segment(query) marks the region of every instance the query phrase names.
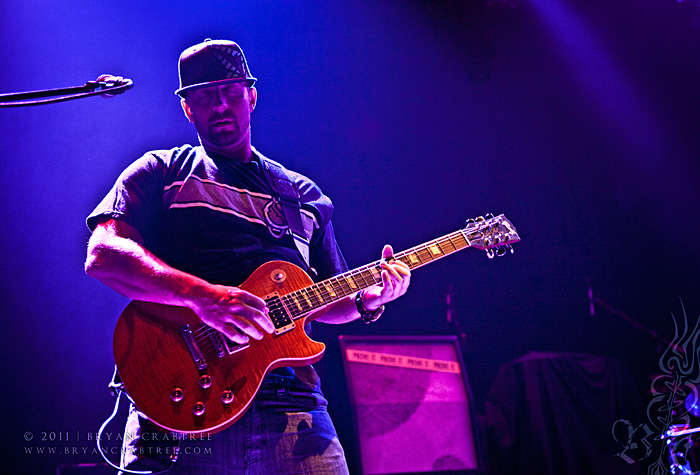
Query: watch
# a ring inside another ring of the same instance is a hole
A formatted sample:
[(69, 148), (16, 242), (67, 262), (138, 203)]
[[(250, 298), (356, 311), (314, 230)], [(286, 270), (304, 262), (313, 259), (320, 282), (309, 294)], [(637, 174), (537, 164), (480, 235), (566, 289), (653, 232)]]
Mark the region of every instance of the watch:
[(364, 289), (356, 294), (355, 299), (355, 304), (359, 314), (362, 320), (367, 324), (372, 323), (379, 319), (385, 310), (385, 306), (383, 305), (373, 311), (369, 311), (364, 305), (363, 299), (364, 293)]

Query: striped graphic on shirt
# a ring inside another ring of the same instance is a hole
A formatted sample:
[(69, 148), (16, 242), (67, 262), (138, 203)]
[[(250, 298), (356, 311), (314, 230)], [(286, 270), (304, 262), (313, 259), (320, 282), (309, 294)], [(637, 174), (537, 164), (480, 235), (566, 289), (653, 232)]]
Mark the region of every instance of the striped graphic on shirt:
[[(280, 204), (269, 195), (227, 185), (212, 180), (190, 175), (187, 179), (170, 184), (164, 188), (164, 200), (169, 208), (192, 208), (201, 207), (228, 214), (244, 219), (252, 223), (266, 226), (272, 235), (278, 238), (288, 233), (289, 228), (287, 224)], [(293, 236), (308, 245), (310, 241), (313, 230), (318, 228), (318, 223), (313, 213), (302, 209), (302, 220), (305, 236)]]

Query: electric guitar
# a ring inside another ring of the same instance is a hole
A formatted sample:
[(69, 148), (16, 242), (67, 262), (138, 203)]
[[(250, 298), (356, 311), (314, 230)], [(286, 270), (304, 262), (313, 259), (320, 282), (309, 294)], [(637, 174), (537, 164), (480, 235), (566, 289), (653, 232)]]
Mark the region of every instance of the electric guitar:
[[(196, 314), (188, 308), (132, 300), (117, 321), (113, 341), (115, 361), (125, 390), (140, 411), (146, 414), (151, 421), (168, 431), (195, 434), (212, 434), (227, 428), (243, 416), (259, 389), (265, 375), (274, 368), (286, 366), (304, 366), (321, 360), (326, 345), (310, 339), (304, 331), (304, 324), (322, 315), (329, 305), (360, 290), (381, 283), (381, 260), (316, 283), (299, 267), (283, 261), (271, 261), (261, 266), (239, 287), (266, 300), (275, 331), (260, 340), (251, 339), (247, 344), (236, 344), (221, 333), (202, 323)], [(469, 219), (465, 228), (396, 254), (394, 258), (414, 269), (468, 247), (486, 250), (488, 257), (500, 256), (512, 249), (511, 244), (520, 240), (514, 227), (503, 215)]]

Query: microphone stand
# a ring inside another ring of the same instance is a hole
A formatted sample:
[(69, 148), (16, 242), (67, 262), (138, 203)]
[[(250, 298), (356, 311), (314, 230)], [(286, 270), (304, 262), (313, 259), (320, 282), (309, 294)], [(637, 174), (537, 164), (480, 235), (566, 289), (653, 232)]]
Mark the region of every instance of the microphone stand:
[[(97, 95), (103, 95), (103, 97), (110, 98), (117, 94), (120, 94), (133, 87), (133, 81), (121, 77), (117, 77), (109, 75), (102, 75), (94, 81), (88, 81), (85, 85), (62, 88), (50, 89), (4, 94), (0, 94), (0, 107), (15, 107), (37, 105), (59, 102)], [(50, 99), (36, 100), (42, 98), (50, 97)]]
[(453, 287), (452, 283), (449, 283), (446, 295), (446, 320), (458, 338), (458, 340), (462, 353), (466, 348), (466, 334), (460, 326), (454, 309), (453, 294)]
[(588, 279), (588, 294), (590, 314), (591, 316), (595, 316), (595, 304), (597, 304), (612, 314), (621, 318), (635, 328), (651, 336), (656, 342), (665, 344), (668, 347), (673, 346), (674, 348), (678, 348), (674, 343), (661, 336), (655, 331), (635, 320), (634, 318), (623, 312), (604, 300), (594, 295), (590, 281)]

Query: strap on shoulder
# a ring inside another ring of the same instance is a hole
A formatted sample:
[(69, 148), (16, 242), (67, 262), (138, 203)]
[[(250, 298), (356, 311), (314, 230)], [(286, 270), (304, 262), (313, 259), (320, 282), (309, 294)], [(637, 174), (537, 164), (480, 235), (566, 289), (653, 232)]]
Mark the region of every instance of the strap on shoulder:
[(291, 232), (295, 244), (303, 260), (308, 268), (310, 268), (309, 255), (309, 242), (306, 241), (301, 215), (300, 195), (297, 186), (290, 178), (288, 171), (279, 164), (259, 154), (258, 155), (262, 168), (270, 185), (279, 198), (282, 209)]

